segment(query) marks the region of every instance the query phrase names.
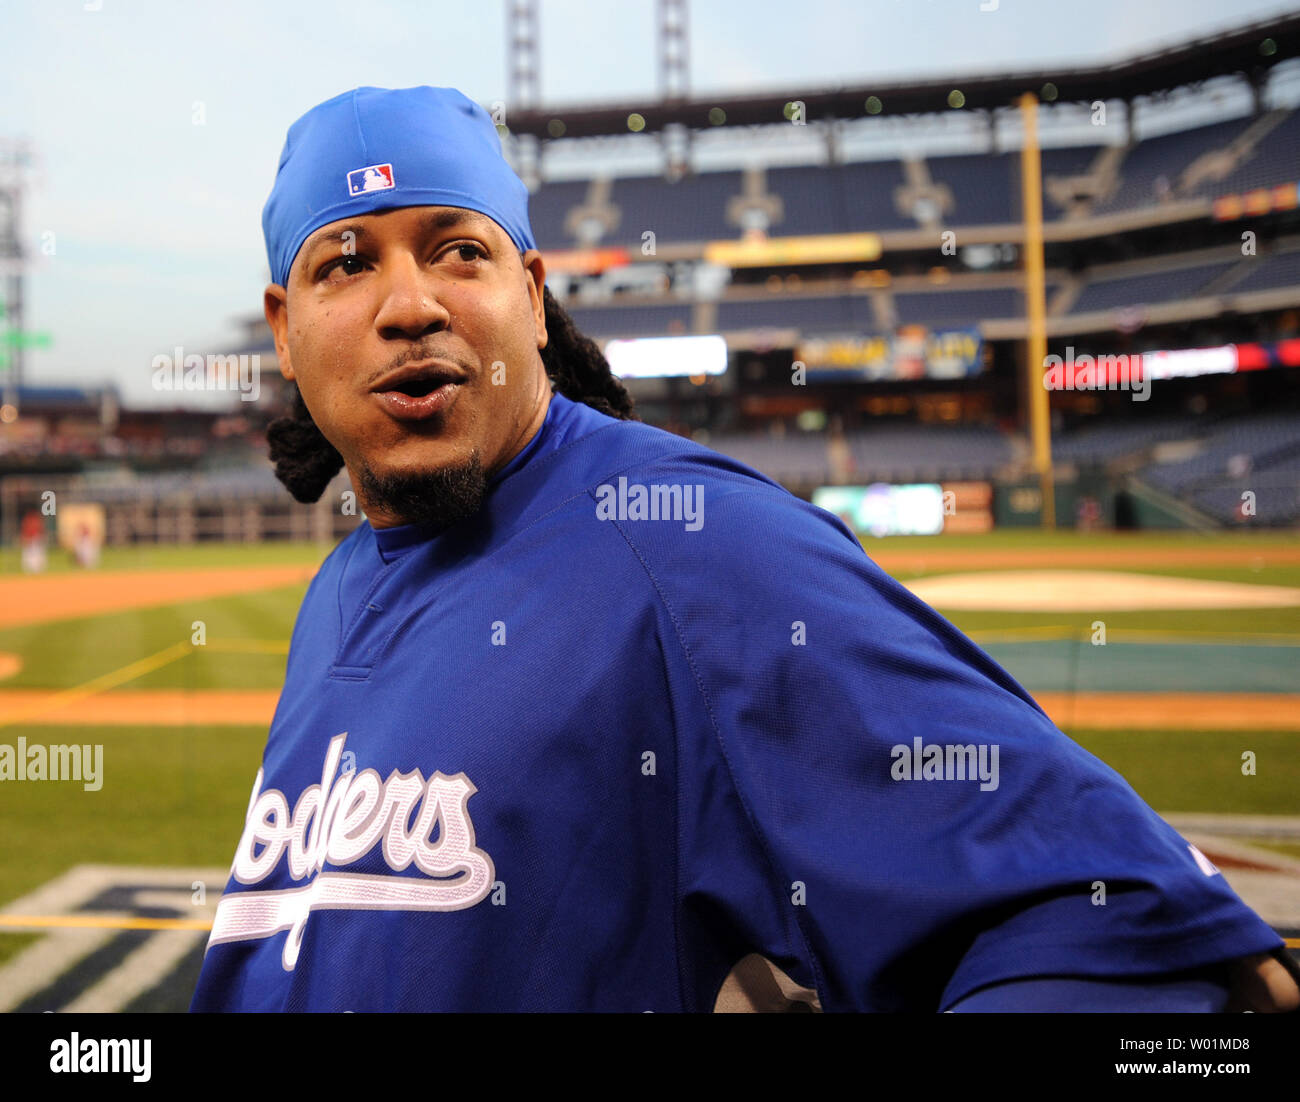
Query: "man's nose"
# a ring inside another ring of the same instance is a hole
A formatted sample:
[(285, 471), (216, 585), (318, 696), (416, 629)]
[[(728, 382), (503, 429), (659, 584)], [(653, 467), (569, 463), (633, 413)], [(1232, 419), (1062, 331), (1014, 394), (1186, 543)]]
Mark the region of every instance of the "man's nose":
[(429, 332), (435, 332), (445, 327), (450, 320), (450, 314), (438, 299), (437, 281), (409, 251), (386, 257), (380, 272), (382, 300), (375, 321), (376, 328), (384, 339), (417, 339)]

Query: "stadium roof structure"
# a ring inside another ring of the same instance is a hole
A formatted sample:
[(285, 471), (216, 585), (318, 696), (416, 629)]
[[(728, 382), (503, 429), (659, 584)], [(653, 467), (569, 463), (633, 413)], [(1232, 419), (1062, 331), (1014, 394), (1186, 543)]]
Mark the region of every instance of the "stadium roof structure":
[[(1058, 67), (1026, 70), (1009, 74), (972, 73), (928, 80), (879, 83), (797, 92), (807, 122), (867, 117), (866, 99), (878, 98), (882, 116), (929, 114), (952, 110), (948, 97), (955, 88), (963, 92), (965, 109), (990, 110), (1007, 107), (1026, 90), (1039, 94), (1047, 83), (1056, 87), (1055, 102), (1087, 102), (1111, 99), (1132, 100), (1226, 76), (1244, 76), (1257, 86), (1277, 64), (1300, 56), (1300, 14), (1287, 14), (1106, 64), (1071, 69)], [(651, 133), (673, 126), (702, 131), (724, 126), (771, 125), (784, 123), (793, 94), (787, 89), (762, 93), (590, 106), (577, 104), (511, 112), (507, 123), (510, 133), (544, 139), (627, 135), (629, 115), (637, 114), (645, 121), (638, 132)], [(726, 123), (713, 122), (710, 112), (722, 109)], [(562, 123), (562, 133), (556, 133), (555, 121)]]

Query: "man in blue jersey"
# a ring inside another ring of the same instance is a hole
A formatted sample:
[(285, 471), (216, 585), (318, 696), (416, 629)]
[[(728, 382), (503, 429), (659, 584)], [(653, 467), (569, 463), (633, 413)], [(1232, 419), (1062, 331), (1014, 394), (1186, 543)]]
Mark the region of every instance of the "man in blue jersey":
[(315, 501), (344, 466), (367, 519), (326, 558), (295, 623), (285, 682), (194, 997), (195, 1010), (1223, 1010), (1295, 1010), (1300, 994), (1280, 938), (1234, 894), (1211, 863), (1151, 811), (1116, 774), (1062, 735), (1016, 682), (941, 617), (880, 572), (842, 522), (739, 463), (636, 421), (627, 392), (545, 289), (545, 268), (528, 226), (526, 190), (504, 160), (489, 116), (454, 89), (358, 89), (319, 105), (292, 126), (263, 220), (274, 279), (264, 298), (282, 373), (296, 384), (294, 411), (269, 432), (278, 475), (298, 500)]

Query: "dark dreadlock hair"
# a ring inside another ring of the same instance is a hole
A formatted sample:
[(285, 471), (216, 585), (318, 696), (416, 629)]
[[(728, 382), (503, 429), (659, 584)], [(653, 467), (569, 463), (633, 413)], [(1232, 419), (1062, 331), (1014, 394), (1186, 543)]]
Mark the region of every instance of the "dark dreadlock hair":
[[(622, 382), (611, 373), (610, 367), (596, 343), (577, 329), (572, 319), (556, 300), (548, 287), (542, 290), (548, 343), (540, 353), (554, 392), (620, 420), (639, 421), (632, 399)], [(344, 464), (343, 458), (315, 424), (295, 382), (292, 384), (291, 413), (272, 421), (266, 432), (276, 475), (297, 501), (314, 504)]]

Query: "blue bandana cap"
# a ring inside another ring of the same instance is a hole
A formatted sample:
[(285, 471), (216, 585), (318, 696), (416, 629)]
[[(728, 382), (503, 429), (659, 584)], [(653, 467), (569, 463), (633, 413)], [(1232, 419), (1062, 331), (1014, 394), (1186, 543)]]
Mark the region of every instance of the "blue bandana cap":
[(262, 222), (273, 282), (286, 287), (293, 262), (305, 239), (319, 227), (348, 217), (413, 206), (446, 206), (470, 209), (494, 219), (521, 252), (536, 248), (527, 213), (528, 190), (502, 155), (499, 135), (487, 111), (456, 89), (424, 86), (397, 90), (363, 87), (341, 94), (311, 109), (290, 127), (271, 194), (263, 210)]

